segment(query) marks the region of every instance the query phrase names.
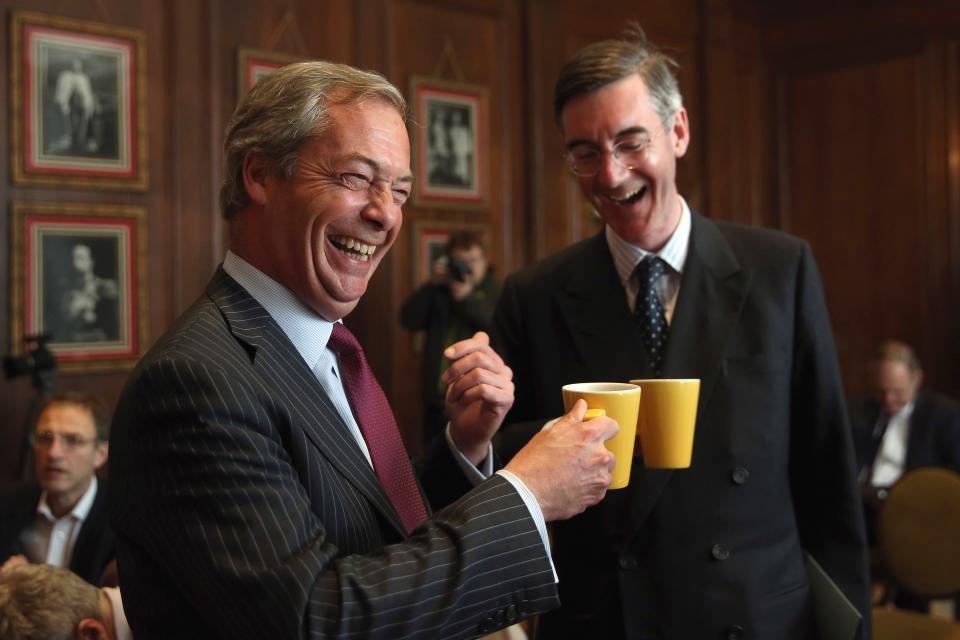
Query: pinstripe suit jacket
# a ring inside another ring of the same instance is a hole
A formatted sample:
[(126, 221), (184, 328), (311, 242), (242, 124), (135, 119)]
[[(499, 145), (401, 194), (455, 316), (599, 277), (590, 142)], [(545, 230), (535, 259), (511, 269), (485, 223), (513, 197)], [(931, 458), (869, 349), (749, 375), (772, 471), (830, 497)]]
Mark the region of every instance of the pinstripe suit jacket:
[[(141, 361), (122, 392), (113, 425), (110, 462), (111, 492), (120, 579), (128, 617), (137, 638), (453, 638), (477, 636), (558, 604), (551, 569), (532, 518), (513, 487), (497, 475), (438, 512), (406, 540), (399, 519), (370, 466), (309, 368), (272, 318), (241, 286), (219, 269), (203, 295)], [(457, 482), (454, 460), (438, 446), (421, 469), (421, 480), (448, 489)]]

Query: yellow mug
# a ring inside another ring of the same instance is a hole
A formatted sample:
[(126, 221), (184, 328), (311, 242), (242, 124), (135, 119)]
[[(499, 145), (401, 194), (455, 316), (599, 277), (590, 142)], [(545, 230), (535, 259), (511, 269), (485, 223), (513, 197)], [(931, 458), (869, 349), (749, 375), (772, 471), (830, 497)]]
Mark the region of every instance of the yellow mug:
[(637, 385), (622, 383), (578, 383), (563, 386), (562, 390), (565, 409), (568, 413), (579, 398), (585, 399), (588, 409), (601, 410), (609, 417), (618, 423), (620, 430), (617, 435), (605, 442), (605, 446), (615, 455), (616, 464), (612, 474), (610, 489), (626, 488), (629, 482), (640, 402), (641, 390)]
[(691, 461), (700, 386), (700, 379), (636, 379), (629, 381), (642, 389), (643, 399), (640, 409), (637, 430), (645, 466), (649, 468), (689, 468)]

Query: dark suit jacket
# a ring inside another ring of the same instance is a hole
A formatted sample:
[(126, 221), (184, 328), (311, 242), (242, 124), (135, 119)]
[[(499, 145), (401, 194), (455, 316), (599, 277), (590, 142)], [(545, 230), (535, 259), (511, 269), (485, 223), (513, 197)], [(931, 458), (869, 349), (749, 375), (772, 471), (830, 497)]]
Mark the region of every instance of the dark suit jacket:
[[(561, 609), (542, 620), (543, 636), (550, 638), (785, 639), (804, 638), (809, 620), (809, 600), (802, 548), (810, 551), (856, 605), (869, 617), (865, 544), (851, 442), (830, 327), (818, 274), (808, 245), (786, 235), (761, 229), (712, 222), (694, 213), (689, 251), (664, 357), (663, 376), (702, 379), (692, 464), (688, 470), (648, 470), (637, 460), (627, 489), (611, 491), (600, 505), (554, 528), (554, 553), (560, 580)], [(507, 422), (537, 421), (504, 427), (502, 443), (506, 456), (547, 418), (562, 413), (562, 384), (650, 377), (650, 366), (602, 232), (508, 278), (495, 319), (495, 344), (514, 371), (517, 399)]]
[[(126, 613), (138, 640), (153, 638), (455, 638), (479, 635), (556, 605), (556, 591), (549, 563), (533, 521), (514, 487), (496, 475), (441, 511), (405, 539), (401, 522), (373, 471), (312, 372), (271, 316), (221, 269), (204, 294), (141, 361), (121, 395), (112, 430), (110, 468), (115, 490), (113, 520), (118, 538), (118, 563)], [(437, 449), (421, 470), (427, 485), (450, 491), (455, 473), (466, 484), (448, 451)]]
[[(960, 408), (955, 401), (932, 391), (921, 389), (917, 396), (910, 421), (904, 473), (920, 467), (931, 466), (949, 468), (960, 473)], [(879, 449), (885, 429), (873, 433), (881, 412), (881, 404), (875, 398), (861, 398), (851, 401), (850, 415), (858, 461), (861, 468), (872, 466)]]
[[(109, 563), (114, 559), (115, 539), (108, 522), (107, 493), (106, 483), (100, 478), (91, 509), (78, 534), (69, 566), (70, 570), (92, 584), (99, 585), (102, 574)], [(17, 485), (0, 492), (0, 564), (12, 555), (24, 553), (20, 538), (21, 533), (34, 522), (42, 488), (36, 484)]]

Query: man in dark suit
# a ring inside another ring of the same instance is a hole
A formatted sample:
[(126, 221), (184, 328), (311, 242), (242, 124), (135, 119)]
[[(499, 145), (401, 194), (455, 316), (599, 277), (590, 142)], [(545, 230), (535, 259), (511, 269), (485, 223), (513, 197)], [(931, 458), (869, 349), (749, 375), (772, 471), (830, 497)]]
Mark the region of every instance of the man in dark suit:
[(564, 138), (568, 162), (584, 193), (606, 223), (605, 230), (506, 280), (494, 323), (494, 345), (514, 371), (517, 396), (502, 437), (506, 450), (521, 442), (561, 406), (560, 385), (584, 381), (625, 381), (635, 378), (700, 378), (701, 392), (691, 468), (675, 471), (647, 468), (639, 451), (628, 488), (611, 492), (598, 506), (554, 527), (553, 550), (560, 581), (561, 608), (541, 620), (543, 638), (790, 639), (816, 637), (803, 552), (810, 552), (870, 623), (865, 545), (846, 410), (820, 280), (808, 245), (778, 232), (711, 221), (690, 210), (675, 188), (676, 163), (689, 146), (690, 131), (670, 59), (650, 45), (638, 27), (627, 39), (599, 42), (578, 52), (562, 71), (555, 92), (555, 113)]
[(77, 392), (65, 392), (49, 396), (41, 406), (31, 439), (35, 454), (35, 474), (37, 482), (15, 486), (0, 492), (0, 560), (4, 565), (22, 562), (41, 563), (67, 568), (92, 584), (99, 585), (105, 569), (114, 557), (114, 537), (108, 522), (107, 491), (103, 482), (97, 479), (96, 472), (106, 461), (108, 456), (109, 412), (95, 396)]
[(601, 443), (617, 431), (612, 419), (582, 421), (583, 403), (527, 447), (502, 470), (493, 475), (490, 440), (513, 401), (511, 374), (481, 333), (453, 345), (444, 353), (453, 363), (444, 375), (451, 425), (424, 459), (419, 475), (435, 509), (466, 492), (430, 518), (384, 396), (353, 337), (339, 320), (355, 308), (378, 264), (397, 237), (411, 181), (405, 104), (400, 93), (381, 76), (332, 63), (312, 62), (287, 66), (259, 82), (240, 103), (227, 129), (221, 206), (229, 224), (230, 251), (204, 293), (138, 364), (122, 394), (114, 420), (111, 466), (120, 581), (129, 621), (137, 638), (460, 638), (486, 633), (556, 606), (556, 590), (543, 521), (568, 517), (603, 498), (613, 460)]
[[(880, 508), (890, 488), (904, 474), (921, 467), (941, 467), (960, 472), (960, 406), (953, 400), (923, 387), (923, 369), (912, 347), (900, 341), (888, 340), (878, 347), (871, 368), (875, 393), (867, 397), (855, 398), (850, 403), (851, 424), (860, 471), (859, 475), (869, 542), (876, 544), (876, 527)], [(900, 589), (896, 601), (898, 607), (922, 611), (928, 610), (928, 601)]]

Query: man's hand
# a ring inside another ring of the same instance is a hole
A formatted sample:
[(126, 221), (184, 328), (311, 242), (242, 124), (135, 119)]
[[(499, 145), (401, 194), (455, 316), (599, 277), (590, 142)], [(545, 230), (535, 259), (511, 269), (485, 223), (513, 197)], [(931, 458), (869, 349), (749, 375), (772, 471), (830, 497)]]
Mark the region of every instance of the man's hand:
[(478, 332), (469, 339), (455, 343), (444, 351), (444, 356), (452, 362), (440, 379), (447, 386), (445, 404), (451, 420), (451, 436), (457, 448), (471, 463), (478, 465), (487, 455), (491, 439), (501, 424), (514, 399), (514, 386), (512, 380), (512, 371), (489, 345), (489, 338), (485, 332)]
[(581, 422), (588, 405), (579, 399), (570, 412), (533, 437), (527, 445), (519, 451), (505, 468), (521, 479), (535, 496), (547, 521), (566, 519), (597, 503), (604, 497), (611, 480), (615, 457), (603, 444), (620, 430), (618, 424), (607, 416)]

